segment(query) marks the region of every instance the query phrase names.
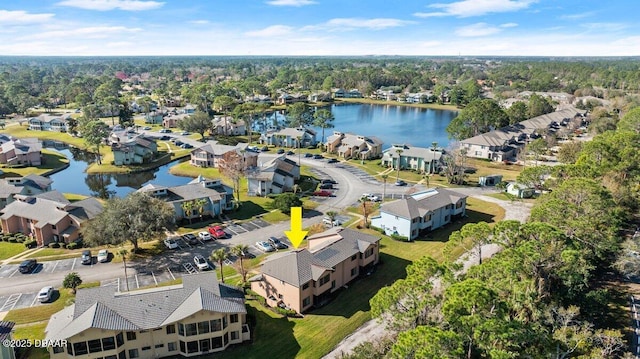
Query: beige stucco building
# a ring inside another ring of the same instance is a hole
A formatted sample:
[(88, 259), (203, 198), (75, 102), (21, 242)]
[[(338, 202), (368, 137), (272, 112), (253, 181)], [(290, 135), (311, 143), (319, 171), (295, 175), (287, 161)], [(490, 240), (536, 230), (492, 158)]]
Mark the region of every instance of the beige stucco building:
[(335, 227), (324, 232), (308, 237), (309, 247), (271, 256), (262, 263), (260, 274), (251, 279), (251, 289), (265, 298), (268, 305), (273, 307), (280, 306), (294, 310), (299, 313), (306, 311), (315, 306), (320, 306), (331, 299), (333, 293), (362, 274), (367, 273), (379, 260), (379, 242), (381, 238), (362, 233), (354, 230)]
[(115, 286), (107, 286), (78, 290), (75, 303), (52, 316), (45, 330), (47, 340), (66, 340), (67, 345), (48, 348), (51, 359), (66, 358), (97, 358), (122, 359), (137, 358), (188, 357), (224, 351), (230, 345), (239, 344), (250, 339), (249, 327), (246, 323), (246, 310), (242, 290), (218, 282), (214, 271), (183, 276), (183, 284), (129, 292), (117, 292)]
[(382, 147), (383, 143), (379, 138), (372, 136), (366, 136), (348, 133), (345, 133), (334, 131), (334, 134), (328, 137), (326, 143), (326, 151), (330, 153), (337, 154), (339, 157), (347, 159), (353, 158), (358, 159), (372, 159), (382, 157)]

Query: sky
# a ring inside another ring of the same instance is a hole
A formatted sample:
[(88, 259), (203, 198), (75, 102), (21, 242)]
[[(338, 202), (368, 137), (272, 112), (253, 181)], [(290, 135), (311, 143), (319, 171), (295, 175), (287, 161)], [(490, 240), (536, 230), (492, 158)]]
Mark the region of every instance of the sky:
[(637, 20), (640, 4), (638, 0), (386, 0), (39, 0), (17, 1), (1, 0), (0, 5), (0, 55), (108, 56), (209, 55), (341, 56), (362, 55), (480, 56), (640, 56), (640, 24)]

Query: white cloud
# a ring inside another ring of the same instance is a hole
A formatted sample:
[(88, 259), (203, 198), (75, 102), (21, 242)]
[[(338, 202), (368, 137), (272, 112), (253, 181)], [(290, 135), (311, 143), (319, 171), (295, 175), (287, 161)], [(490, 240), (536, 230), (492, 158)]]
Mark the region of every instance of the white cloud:
[(35, 14), (20, 10), (12, 11), (4, 10), (0, 10), (0, 25), (8, 26), (11, 25), (18, 25), (38, 23), (42, 23), (48, 21), (56, 15), (49, 13), (45, 13)]
[(293, 31), (292, 27), (284, 25), (273, 25), (260, 30), (258, 30), (245, 32), (245, 35), (251, 37), (269, 37), (280, 36), (289, 34)]
[(69, 29), (44, 31), (21, 37), (20, 40), (33, 40), (56, 39), (99, 39), (106, 38), (110, 36), (125, 33), (135, 33), (143, 30), (139, 28), (129, 28), (122, 26), (96, 26), (94, 27), (82, 27)]
[(516, 23), (511, 22), (509, 23), (505, 23), (500, 25), (501, 28), (509, 28), (516, 27), (519, 25)]
[(211, 23), (207, 20), (191, 20), (193, 21), (189, 21), (189, 23), (197, 25), (205, 25)]
[(466, 17), (479, 16), (490, 13), (512, 12), (528, 8), (532, 4), (538, 0), (463, 0), (451, 3), (436, 3), (428, 6), (437, 9), (441, 11), (429, 12), (417, 12), (412, 15), (425, 18), (429, 17), (448, 16)]
[(267, 4), (275, 6), (287, 6), (300, 7), (308, 5), (316, 4), (316, 2), (311, 0), (272, 0), (266, 2)]
[(405, 26), (414, 23), (411, 21), (389, 18), (375, 18), (371, 19), (353, 18), (335, 18), (328, 21), (324, 24), (319, 26), (324, 26), (332, 28), (363, 28), (377, 30), (395, 27)]
[(57, 5), (79, 8), (87, 10), (92, 10), (105, 11), (119, 9), (117, 10), (132, 11), (142, 11), (155, 9), (163, 6), (165, 2), (134, 0), (63, 0), (65, 1), (58, 2)]
[(584, 23), (580, 25), (584, 28), (591, 31), (602, 32), (613, 32), (622, 30), (628, 28), (628, 25), (621, 23), (600, 22), (594, 23)]
[(498, 33), (502, 30), (497, 27), (490, 25), (480, 22), (482, 23), (478, 23), (466, 26), (460, 27), (455, 30), (455, 34), (462, 37), (479, 37), (491, 35)]
[(584, 13), (570, 14), (560, 16), (560, 19), (569, 20), (577, 20), (592, 16), (596, 13), (594, 12), (582, 12)]

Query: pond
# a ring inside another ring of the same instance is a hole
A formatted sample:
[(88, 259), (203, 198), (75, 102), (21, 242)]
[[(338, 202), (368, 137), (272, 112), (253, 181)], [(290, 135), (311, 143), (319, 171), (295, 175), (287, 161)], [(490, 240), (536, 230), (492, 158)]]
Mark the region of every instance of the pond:
[(94, 154), (77, 148), (59, 144), (53, 146), (49, 143), (45, 143), (45, 148), (58, 152), (66, 156), (70, 162), (69, 167), (48, 177), (53, 180), (52, 188), (64, 193), (73, 193), (104, 198), (115, 196), (122, 197), (151, 182), (167, 186), (176, 186), (188, 183), (192, 178), (177, 176), (170, 174), (168, 169), (176, 163), (174, 162), (164, 165), (154, 170), (136, 173), (118, 174), (85, 174), (86, 167), (96, 158)]
[[(359, 104), (333, 104), (330, 109), (335, 118), (333, 122), (334, 128), (325, 130), (325, 138), (331, 135), (334, 131), (349, 132), (369, 136), (376, 136), (384, 142), (383, 146), (384, 150), (394, 144), (408, 144), (420, 147), (431, 147), (433, 142), (437, 142), (439, 147), (447, 147), (451, 141), (447, 136), (446, 128), (451, 121), (458, 115), (458, 111), (429, 109), (391, 105)], [(282, 126), (286, 120), (282, 113), (277, 113), (268, 118), (268, 125), (273, 125), (274, 119)], [(311, 127), (318, 132), (317, 138), (320, 142), (322, 135), (322, 128)]]

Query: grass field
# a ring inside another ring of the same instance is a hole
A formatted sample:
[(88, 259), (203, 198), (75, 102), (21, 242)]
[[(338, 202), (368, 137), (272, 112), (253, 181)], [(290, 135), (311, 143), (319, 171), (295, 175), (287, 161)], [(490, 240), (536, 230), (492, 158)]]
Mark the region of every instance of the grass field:
[(20, 177), (32, 174), (42, 175), (55, 169), (61, 168), (69, 163), (68, 159), (63, 155), (54, 151), (44, 149), (42, 150), (43, 160), (43, 165), (36, 167), (14, 167), (0, 166), (0, 168), (4, 173), (4, 177)]
[(25, 251), (26, 247), (21, 243), (12, 243), (2, 241), (4, 242), (0, 242), (0, 261), (17, 255)]

